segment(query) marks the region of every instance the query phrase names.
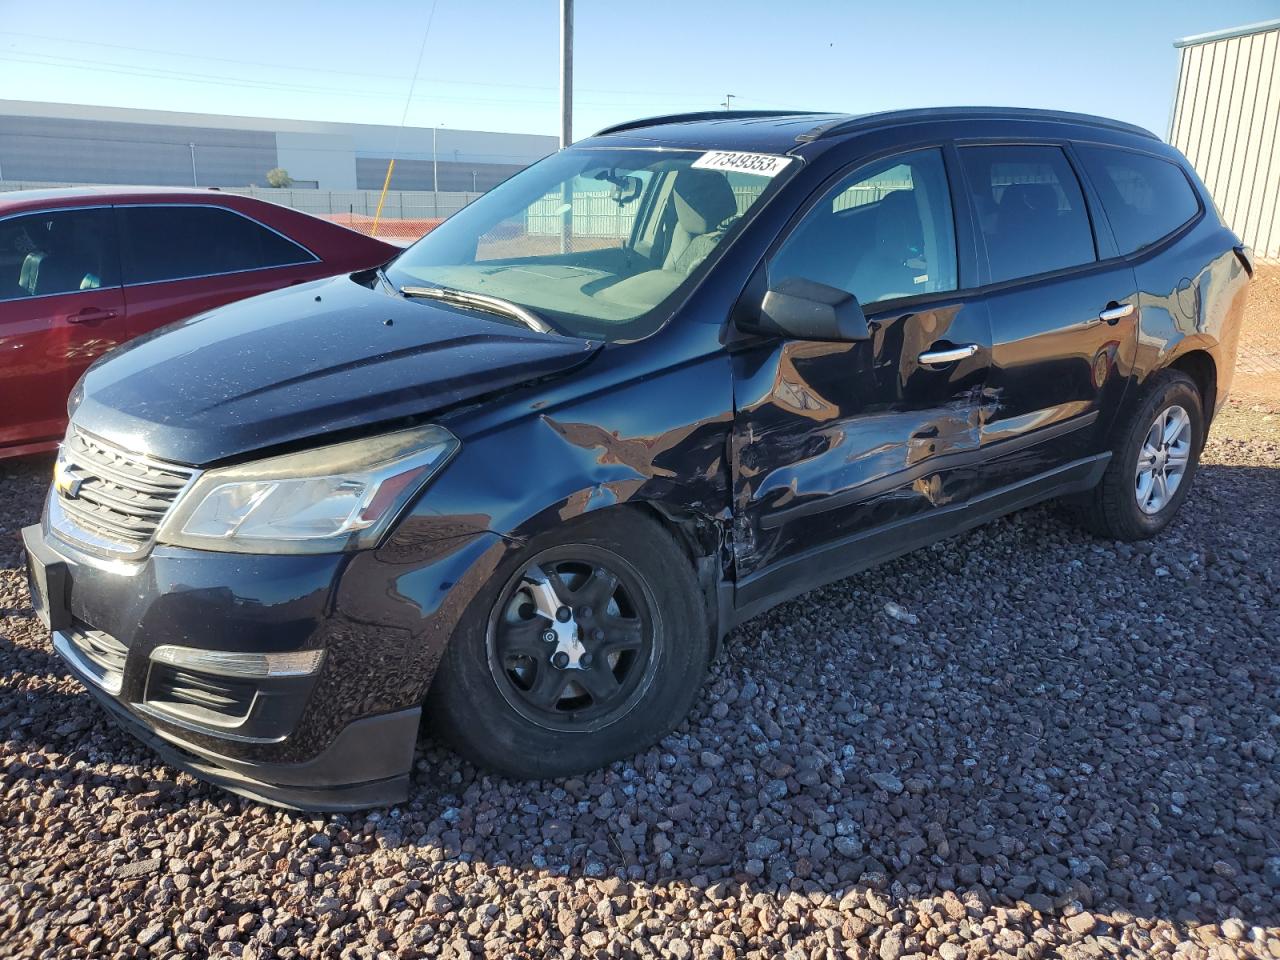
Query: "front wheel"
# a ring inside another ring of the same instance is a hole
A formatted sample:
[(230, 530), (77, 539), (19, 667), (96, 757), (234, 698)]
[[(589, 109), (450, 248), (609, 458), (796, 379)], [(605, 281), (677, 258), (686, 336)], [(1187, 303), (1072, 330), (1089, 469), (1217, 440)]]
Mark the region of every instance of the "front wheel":
[(1159, 533), (1171, 522), (1186, 497), (1197, 468), (1205, 433), (1203, 407), (1198, 389), (1188, 375), (1168, 369), (1154, 376), (1135, 412), (1118, 432), (1118, 440), (1102, 482), (1094, 489), (1068, 502), (1074, 517), (1094, 533), (1111, 539), (1131, 541), (1149, 538)]
[(652, 745), (687, 713), (705, 676), (711, 646), (703, 603), (691, 565), (670, 534), (656, 521), (631, 510), (619, 510), (583, 520), (537, 539), (499, 569), (471, 603), (441, 663), (428, 700), (429, 716), (458, 752), (482, 766), (519, 777), (544, 778), (584, 772)]

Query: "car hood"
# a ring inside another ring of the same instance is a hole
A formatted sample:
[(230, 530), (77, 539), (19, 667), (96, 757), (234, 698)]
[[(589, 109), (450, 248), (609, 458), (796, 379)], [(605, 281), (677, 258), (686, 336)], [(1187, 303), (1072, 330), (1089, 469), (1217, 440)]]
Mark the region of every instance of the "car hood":
[(600, 346), (596, 342), (526, 331), (495, 317), (385, 294), (344, 276), (296, 286), (231, 304), (137, 339), (90, 368), (70, 399), (74, 424), (79, 428), (130, 449), (180, 463), (202, 465), (269, 447), (412, 415), (423, 415), (488, 393), (567, 371), (585, 362)]

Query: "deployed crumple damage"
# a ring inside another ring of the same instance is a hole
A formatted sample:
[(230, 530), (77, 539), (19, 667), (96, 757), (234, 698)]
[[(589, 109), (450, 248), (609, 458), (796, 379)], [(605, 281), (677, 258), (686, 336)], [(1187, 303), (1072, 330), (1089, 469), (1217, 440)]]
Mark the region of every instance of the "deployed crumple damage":
[(470, 599), (484, 594), (485, 585), (532, 540), (586, 514), (627, 504), (653, 510), (692, 542), (709, 604), (716, 587), (731, 574), (728, 447), (733, 419), (727, 358), (722, 355), (664, 373), (662, 390), (649, 381), (638, 381), (635, 395), (626, 386), (557, 405), (540, 396), (524, 413), (490, 429), (470, 431), (465, 413), (449, 425), (462, 434), (462, 449), (397, 525), (386, 542), (364, 563), (375, 563), (385, 580), (379, 589), (372, 580), (360, 586), (362, 594), (377, 594), (377, 602), (361, 605), (366, 615), (390, 627), (408, 629), (415, 640), (411, 648), (394, 650), (404, 689), (422, 700)]
[[(744, 450), (741, 462), (744, 476), (762, 475), (752, 494), (774, 509), (797, 506), (797, 496), (819, 498), (899, 473), (940, 454), (976, 449), (981, 440), (985, 410), (980, 391), (968, 390), (943, 405), (918, 411), (872, 413), (859, 417), (830, 423), (825, 430), (814, 431), (802, 445), (784, 431), (754, 438), (755, 442)], [(769, 470), (767, 464), (787, 459), (785, 467)], [(806, 485), (804, 476), (822, 477)], [(794, 447), (789, 458), (783, 450), (789, 446)]]
[[(929, 470), (929, 461), (937, 455), (978, 450), (988, 405), (981, 390), (970, 389), (940, 406), (917, 411), (877, 413), (829, 423), (802, 438), (784, 429), (757, 437), (739, 448), (740, 471), (735, 489), (735, 512), (742, 520), (735, 525), (734, 555), (742, 572), (759, 567), (761, 552), (770, 549), (768, 541), (787, 523), (824, 512), (833, 494), (884, 502), (899, 500), (908, 512), (916, 505), (946, 506), (962, 495), (962, 490), (944, 483), (942, 476)], [(769, 514), (760, 518), (761, 536), (746, 518), (759, 510)], [(771, 470), (770, 464), (784, 464)]]
[[(542, 417), (544, 425), (562, 438), (567, 446), (566, 453), (576, 458), (584, 454), (592, 459), (590, 473), (603, 477), (597, 483), (570, 498), (561, 519), (602, 506), (625, 502), (640, 493), (646, 485), (681, 484), (689, 488), (689, 498), (685, 506), (691, 510), (705, 513), (709, 501), (713, 501), (713, 513), (722, 511), (726, 484), (723, 437), (731, 418), (728, 413), (707, 423), (687, 424), (665, 432), (643, 436), (622, 436), (591, 423), (562, 422), (549, 415)], [(697, 464), (697, 473), (681, 481), (681, 472), (692, 463)], [(569, 506), (580, 502), (581, 508)], [(606, 474), (615, 479), (602, 479)], [(604, 502), (593, 502), (602, 497)]]
[(841, 535), (871, 509), (879, 516), (902, 517), (957, 502), (970, 494), (973, 484), (965, 472), (950, 467), (982, 447), (984, 423), (999, 406), (999, 395), (985, 388), (986, 353), (941, 371), (921, 366), (915, 358), (933, 344), (950, 340), (990, 343), (985, 311), (947, 305), (934, 310), (891, 316), (874, 323), (871, 341), (848, 343), (778, 341), (741, 353), (735, 360), (737, 419), (733, 436), (735, 574), (746, 577), (777, 559)]

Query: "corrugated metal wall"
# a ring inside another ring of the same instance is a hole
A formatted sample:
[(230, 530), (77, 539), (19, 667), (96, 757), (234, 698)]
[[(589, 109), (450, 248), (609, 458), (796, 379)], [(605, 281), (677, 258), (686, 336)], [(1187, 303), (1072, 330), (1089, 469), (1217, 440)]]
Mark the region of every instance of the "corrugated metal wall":
[(23, 180), (147, 184), (163, 186), (192, 186), (194, 158), (196, 182), (204, 186), (233, 186), (262, 180), (267, 170), (277, 165), (275, 134), (267, 132), (105, 121), (89, 121), (0, 115), (0, 169), (6, 179)]
[(1279, 21), (1257, 31), (1219, 38), (1192, 38), (1181, 42), (1181, 61), (1170, 138), (1171, 143), (1184, 152), (1206, 184), (1228, 224), (1262, 257), (1280, 260), (1280, 26)]

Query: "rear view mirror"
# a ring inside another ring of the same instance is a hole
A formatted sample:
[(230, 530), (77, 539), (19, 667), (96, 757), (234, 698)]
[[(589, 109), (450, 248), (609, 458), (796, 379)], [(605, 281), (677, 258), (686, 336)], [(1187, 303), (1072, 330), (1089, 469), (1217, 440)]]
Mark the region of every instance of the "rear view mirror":
[(847, 291), (818, 282), (796, 277), (786, 279), (770, 285), (761, 302), (758, 332), (777, 333), (791, 338), (822, 341), (855, 341), (869, 339), (870, 330), (862, 310), (855, 296)]

